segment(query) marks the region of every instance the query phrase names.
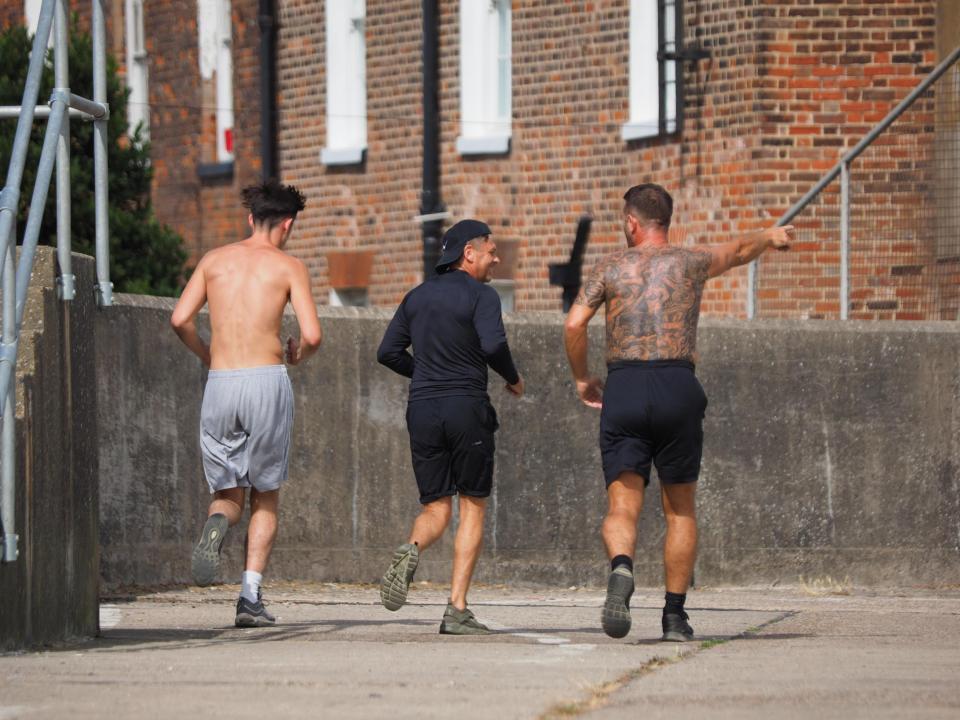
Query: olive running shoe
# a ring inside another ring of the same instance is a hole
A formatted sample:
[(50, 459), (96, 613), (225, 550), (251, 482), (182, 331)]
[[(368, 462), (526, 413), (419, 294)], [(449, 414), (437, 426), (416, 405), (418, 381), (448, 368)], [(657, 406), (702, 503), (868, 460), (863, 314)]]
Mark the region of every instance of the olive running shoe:
[(235, 622), (235, 627), (260, 627), (271, 626), (275, 624), (275, 617), (267, 611), (262, 601), (262, 594), (258, 592), (256, 602), (251, 602), (242, 596), (238, 599)]
[(220, 552), (229, 524), (225, 515), (217, 513), (208, 517), (203, 529), (201, 537), (192, 554), (192, 576), (197, 586), (205, 586), (215, 582), (220, 562)]
[(405, 604), (410, 583), (414, 576), (419, 560), (419, 549), (415, 543), (407, 543), (398, 547), (395, 552), (390, 567), (381, 579), (380, 592), (381, 602), (386, 609), (392, 611), (398, 610)]
[(682, 642), (686, 642), (693, 639), (694, 631), (687, 621), (689, 617), (684, 610), (679, 614), (664, 614), (662, 618), (662, 626), (663, 632), (662, 641)]
[(458, 635), (487, 635), (493, 632), (486, 626), (478, 621), (470, 609), (459, 610), (450, 602), (446, 608), (439, 630), (439, 634)]
[(621, 638), (627, 635), (631, 626), (631, 617), (629, 609), (629, 602), (634, 590), (634, 580), (632, 571), (624, 565), (620, 565), (609, 574), (607, 593), (602, 611), (601, 620), (602, 628), (607, 635), (614, 638)]

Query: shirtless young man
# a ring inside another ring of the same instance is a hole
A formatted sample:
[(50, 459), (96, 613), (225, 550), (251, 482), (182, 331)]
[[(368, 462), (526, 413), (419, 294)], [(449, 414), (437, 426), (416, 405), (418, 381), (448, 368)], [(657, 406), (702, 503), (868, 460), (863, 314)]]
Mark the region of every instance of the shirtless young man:
[[(646, 184), (633, 187), (624, 195), (623, 225), (628, 247), (601, 260), (582, 289), (565, 322), (565, 345), (579, 396), (590, 407), (601, 408), (600, 445), (608, 498), (608, 512), (601, 531), (611, 565), (606, 601), (602, 613), (602, 627), (610, 637), (623, 638), (630, 630), (629, 601), (634, 589), (633, 566), (638, 520), (652, 463), (657, 468), (667, 529), (664, 550), (666, 593), (662, 622), (663, 641), (686, 641), (694, 637), (683, 606), (696, 555), (695, 491), (701, 463), (703, 435), (702, 421), (708, 400), (694, 373), (697, 328), (703, 287), (707, 279), (755, 259), (769, 248), (788, 249), (793, 227), (772, 227), (732, 242), (712, 246), (676, 247), (668, 245), (667, 236), (672, 214), (672, 198), (660, 185)], [(587, 326), (598, 308), (606, 304), (607, 379), (605, 388), (598, 378), (588, 377)]]
[[(298, 213), (306, 205), (299, 190), (272, 181), (242, 190), (243, 205), (250, 210), (248, 220), (252, 233), (247, 239), (212, 250), (200, 260), (172, 314), (171, 325), (184, 344), (210, 368), (201, 408), (200, 441), (205, 474), (213, 497), (199, 543), (192, 553), (192, 573), (198, 586), (214, 582), (219, 566), (219, 555), (227, 528), (240, 521), (247, 488), (251, 488), (245, 566), (235, 622), (237, 626), (270, 626), (276, 620), (263, 606), (259, 587), (277, 531), (278, 490), (287, 478), (294, 400), (283, 359), (293, 366), (308, 358), (321, 344), (321, 331), (305, 265), (282, 251)], [(300, 339), (288, 338), (285, 349), (280, 340), (282, 315), (289, 300), (299, 323)], [(195, 316), (208, 303), (212, 342), (208, 346), (196, 331)]]

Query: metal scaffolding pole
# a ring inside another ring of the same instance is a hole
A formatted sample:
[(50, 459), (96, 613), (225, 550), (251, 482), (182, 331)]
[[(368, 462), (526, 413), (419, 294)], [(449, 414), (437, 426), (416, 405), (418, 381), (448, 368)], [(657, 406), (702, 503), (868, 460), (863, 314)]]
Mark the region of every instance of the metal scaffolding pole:
[[(23, 173), (47, 46), (53, 18), (55, 0), (43, 0), (35, 34), (21, 106), (23, 110), (19, 117), (4, 189), (0, 195), (0, 273), (3, 285), (3, 324), (0, 348), (0, 401), (2, 405), (3, 428), (0, 432), (0, 520), (2, 524), (2, 550), (0, 560), (13, 563), (19, 557), (18, 536), (15, 530), (15, 394), (12, 379), (15, 375), (18, 328), (16, 305), (17, 298), (15, 256), (15, 226)], [(65, 108), (60, 104), (60, 113), (52, 113), (46, 138), (57, 138), (49, 132), (52, 125), (58, 135)], [(50, 151), (51, 170), (53, 155)]]
[[(109, 260), (108, 191), (107, 168), (107, 113), (94, 121), (95, 245), (96, 249), (97, 293), (98, 304), (103, 307), (112, 305), (112, 292), (113, 286), (110, 281)], [(106, 44), (103, 0), (93, 0), (93, 54), (94, 86), (93, 102), (107, 108), (106, 81)]]
[[(62, 300), (69, 301), (75, 297), (75, 277), (72, 272), (71, 248), (72, 244), (71, 231), (70, 153), (70, 122), (68, 114), (63, 121), (58, 141), (56, 166), (57, 174), (56, 190), (57, 226), (57, 252), (60, 275), (58, 279), (58, 292)], [(54, 53), (55, 63), (54, 67), (56, 90), (69, 94), (68, 50), (69, 50), (66, 0), (56, 0)]]

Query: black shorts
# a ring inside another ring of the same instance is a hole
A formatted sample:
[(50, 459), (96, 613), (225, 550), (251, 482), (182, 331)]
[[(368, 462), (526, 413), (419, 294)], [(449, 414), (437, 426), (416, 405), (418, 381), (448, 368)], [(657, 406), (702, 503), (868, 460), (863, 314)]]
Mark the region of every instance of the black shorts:
[(651, 464), (655, 465), (661, 482), (665, 484), (694, 482), (698, 479), (702, 455), (703, 435), (702, 423), (708, 400), (694, 372), (693, 363), (681, 360), (659, 360), (655, 361), (619, 361), (609, 364), (603, 399), (599, 439), (605, 480), (607, 487), (624, 471), (638, 473), (649, 484)]
[(499, 424), (494, 409), (486, 398), (470, 397), (446, 397), (409, 402), (406, 417), (410, 441), (413, 467), (420, 494), (420, 502), (425, 504), (446, 496), (457, 494), (481, 498), (489, 496), (492, 486), (495, 447), (494, 436)]

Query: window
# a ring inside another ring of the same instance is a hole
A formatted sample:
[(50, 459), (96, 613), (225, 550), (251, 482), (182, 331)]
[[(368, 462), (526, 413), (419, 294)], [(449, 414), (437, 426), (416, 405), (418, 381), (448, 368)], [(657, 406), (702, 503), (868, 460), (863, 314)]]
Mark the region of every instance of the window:
[(144, 19), (144, 0), (125, 0), (127, 85), (130, 91), (127, 108), (128, 122), (128, 132), (132, 137), (138, 125), (142, 126), (142, 139), (149, 139), (149, 109), (147, 56), (145, 46)]
[(234, 156), (234, 117), (231, 0), (198, 0), (198, 31), (200, 47), (200, 66), (203, 89), (204, 106), (207, 113), (212, 115), (216, 133), (215, 156), (216, 163), (232, 163)]
[(511, 6), (509, 0), (460, 0), (460, 67), (461, 133), (457, 140), (457, 151), (462, 154), (496, 154), (508, 152), (511, 134), (512, 76), (511, 59)]
[(329, 295), (329, 305), (332, 307), (369, 307), (368, 293), (367, 288), (343, 288), (337, 289), (331, 288)]
[(327, 92), (326, 127), (327, 133), (326, 144), (321, 153), (321, 160), (325, 165), (357, 164), (363, 161), (367, 140), (366, 117), (366, 54), (365, 31), (365, 0), (327, 0), (326, 5), (326, 76)]
[(622, 136), (625, 141), (676, 133), (680, 127), (679, 86), (679, 64), (676, 59), (682, 16), (681, 0), (630, 0), (629, 39), (629, 120), (622, 128)]

